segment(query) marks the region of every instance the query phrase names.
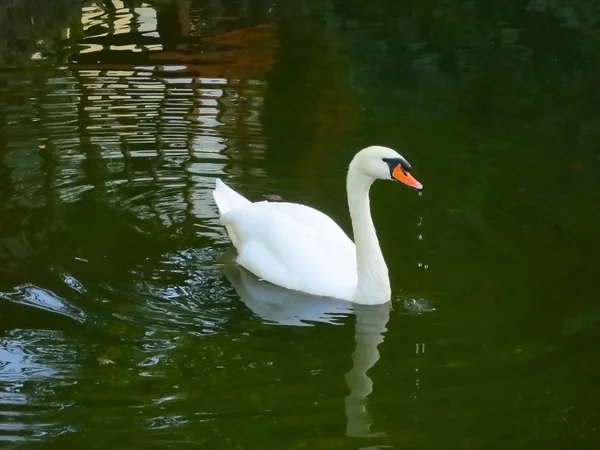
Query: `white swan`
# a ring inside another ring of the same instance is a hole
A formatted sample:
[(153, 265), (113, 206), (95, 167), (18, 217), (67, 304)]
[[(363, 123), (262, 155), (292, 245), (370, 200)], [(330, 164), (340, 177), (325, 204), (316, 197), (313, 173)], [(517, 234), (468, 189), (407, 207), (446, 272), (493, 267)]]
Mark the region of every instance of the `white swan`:
[(378, 146), (370, 146), (358, 152), (350, 163), (346, 184), (349, 208), (356, 246), (338, 225), (326, 215), (312, 208), (299, 204), (263, 201), (252, 203), (217, 179), (213, 196), (220, 213), (220, 219), (238, 253), (237, 262), (258, 277), (285, 288), (318, 296), (331, 297), (362, 304), (382, 304), (390, 301), (391, 293), (388, 271), (379, 244), (370, 213), (369, 189), (375, 179), (397, 180), (418, 190), (422, 190), (422, 185), (410, 175), (411, 166), (401, 155), (389, 148)]

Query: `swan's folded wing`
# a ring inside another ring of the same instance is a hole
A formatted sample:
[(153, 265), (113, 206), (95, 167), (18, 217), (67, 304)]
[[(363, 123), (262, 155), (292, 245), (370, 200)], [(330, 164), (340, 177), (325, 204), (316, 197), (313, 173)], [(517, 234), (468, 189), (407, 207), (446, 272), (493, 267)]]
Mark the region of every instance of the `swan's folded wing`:
[[(257, 276), (277, 285), (311, 294), (347, 299), (354, 293), (356, 285), (356, 266), (354, 245), (337, 225), (325, 215), (302, 205), (293, 205), (261, 202), (233, 210), (222, 217), (222, 223), (234, 231), (239, 240), (238, 253), (238, 263)], [(293, 214), (285, 213), (296, 206), (302, 206)]]

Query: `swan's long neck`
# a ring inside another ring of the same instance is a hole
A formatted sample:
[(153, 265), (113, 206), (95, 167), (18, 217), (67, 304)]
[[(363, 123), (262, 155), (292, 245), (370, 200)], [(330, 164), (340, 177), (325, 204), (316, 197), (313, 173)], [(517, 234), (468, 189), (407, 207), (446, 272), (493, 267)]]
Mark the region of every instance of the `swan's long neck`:
[(347, 189), (349, 209), (353, 228), (356, 250), (357, 272), (357, 287), (354, 301), (363, 304), (381, 304), (389, 301), (391, 297), (391, 291), (387, 267), (379, 243), (371, 216), (369, 198), (369, 189), (374, 180), (360, 171), (351, 162), (347, 178)]

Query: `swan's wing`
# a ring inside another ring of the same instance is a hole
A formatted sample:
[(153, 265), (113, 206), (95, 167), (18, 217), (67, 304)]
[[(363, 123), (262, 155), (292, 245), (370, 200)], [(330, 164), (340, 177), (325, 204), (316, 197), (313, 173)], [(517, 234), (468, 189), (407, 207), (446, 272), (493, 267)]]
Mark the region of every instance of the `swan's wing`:
[(321, 233), (335, 239), (339, 239), (341, 244), (352, 248), (354, 254), (354, 244), (347, 236), (335, 221), (325, 214), (315, 209), (302, 204), (285, 202), (272, 202), (262, 201), (264, 202), (254, 203), (254, 207), (264, 210), (276, 211), (289, 217), (306, 226), (320, 230)]
[(356, 285), (355, 246), (337, 224), (324, 214), (305, 206), (286, 203), (260, 202), (232, 210), (221, 218), (222, 223), (234, 231), (238, 241), (238, 263), (259, 277), (277, 285), (311, 294), (347, 299), (354, 293)]

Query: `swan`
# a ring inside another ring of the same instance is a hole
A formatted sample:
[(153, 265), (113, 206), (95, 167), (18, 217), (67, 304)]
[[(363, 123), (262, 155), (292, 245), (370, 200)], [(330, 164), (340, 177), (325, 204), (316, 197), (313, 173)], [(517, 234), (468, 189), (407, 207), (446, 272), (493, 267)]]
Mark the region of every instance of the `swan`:
[(330, 217), (315, 209), (301, 204), (263, 201), (251, 202), (218, 179), (212, 194), (220, 215), (220, 220), (237, 252), (237, 263), (261, 279), (290, 290), (300, 291), (312, 295), (340, 299), (359, 304), (375, 305), (390, 302), (391, 290), (387, 267), (381, 251), (370, 211), (369, 190), (375, 179), (397, 180), (419, 191), (424, 187), (410, 174), (411, 166), (406, 159), (392, 149), (380, 146), (370, 146), (359, 151), (352, 160), (349, 166), (346, 183), (347, 197), (355, 244)]

